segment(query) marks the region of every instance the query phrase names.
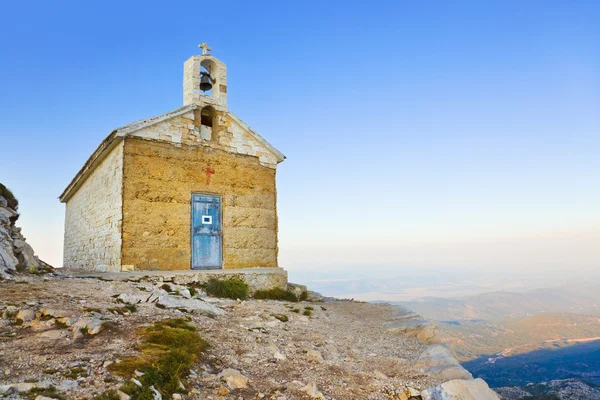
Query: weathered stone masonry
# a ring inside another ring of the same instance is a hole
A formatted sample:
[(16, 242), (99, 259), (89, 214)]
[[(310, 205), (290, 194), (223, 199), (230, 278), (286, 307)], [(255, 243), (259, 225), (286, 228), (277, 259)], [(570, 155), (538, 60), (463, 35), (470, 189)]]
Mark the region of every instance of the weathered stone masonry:
[(73, 194), (66, 205), (65, 224), (64, 249), (63, 267), (116, 271), (121, 271), (121, 228), (122, 212), (123, 142), (114, 147), (108, 154), (90, 174), (83, 185)]
[[(125, 142), (124, 159), (124, 176), (128, 183), (124, 188), (123, 217), (123, 266), (135, 265), (135, 269), (150, 269), (189, 270), (190, 266), (191, 193), (207, 193), (221, 195), (223, 200), (223, 250), (224, 268), (265, 267), (277, 267), (277, 227), (275, 185), (275, 170), (261, 165), (255, 157), (242, 156), (204, 147), (185, 146), (177, 147), (171, 144), (137, 138), (127, 138)], [(216, 171), (208, 180), (204, 171), (208, 168)]]

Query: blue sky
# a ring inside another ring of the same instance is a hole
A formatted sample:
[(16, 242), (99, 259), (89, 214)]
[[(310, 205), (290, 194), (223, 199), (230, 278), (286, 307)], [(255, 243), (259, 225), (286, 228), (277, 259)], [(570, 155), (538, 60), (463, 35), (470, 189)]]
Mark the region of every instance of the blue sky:
[(174, 109), (182, 104), (182, 64), (191, 55), (200, 53), (196, 44), (207, 40), (215, 55), (228, 65), (229, 108), (289, 157), (278, 169), (281, 263), (296, 277), (302, 271), (340, 273), (349, 266), (372, 275), (431, 268), (574, 270), (599, 268), (600, 249), (600, 2), (567, 1), (279, 2), (57, 2), (4, 2), (0, 27), (0, 149), (2, 156), (1, 181), (14, 190), (21, 202), (23, 231), (43, 259), (61, 265), (64, 209), (56, 198), (97, 145), (113, 128)]

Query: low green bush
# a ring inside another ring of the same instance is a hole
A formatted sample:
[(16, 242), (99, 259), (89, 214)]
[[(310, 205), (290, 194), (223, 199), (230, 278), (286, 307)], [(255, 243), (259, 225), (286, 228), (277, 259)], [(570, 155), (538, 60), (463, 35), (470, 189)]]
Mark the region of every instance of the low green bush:
[(141, 331), (142, 342), (138, 347), (139, 354), (135, 356), (125, 357), (121, 362), (109, 365), (109, 370), (113, 373), (126, 378), (133, 378), (136, 370), (145, 374), (137, 378), (143, 386), (139, 387), (130, 381), (119, 388), (133, 399), (131, 400), (140, 400), (153, 399), (154, 395), (150, 387), (153, 386), (165, 398), (170, 399), (174, 393), (186, 392), (179, 386), (186, 383), (186, 377), (192, 365), (199, 361), (201, 353), (207, 349), (208, 345), (196, 331), (195, 327), (189, 324), (190, 320), (182, 319), (171, 319), (157, 322)]
[(248, 297), (249, 288), (247, 283), (242, 279), (239, 278), (223, 279), (212, 278), (204, 285), (204, 289), (209, 295), (217, 297), (243, 300)]
[(297, 296), (292, 292), (288, 290), (284, 290), (280, 288), (274, 288), (266, 290), (259, 290), (254, 293), (253, 296), (254, 299), (271, 300), (278, 300), (294, 302), (298, 302)]

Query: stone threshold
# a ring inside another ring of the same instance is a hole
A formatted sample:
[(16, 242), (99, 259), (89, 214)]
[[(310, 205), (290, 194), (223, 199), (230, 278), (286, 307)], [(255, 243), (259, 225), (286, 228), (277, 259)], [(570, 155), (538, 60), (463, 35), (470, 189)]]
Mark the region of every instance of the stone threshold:
[(60, 268), (53, 272), (66, 277), (81, 278), (92, 278), (110, 281), (139, 281), (145, 279), (155, 279), (178, 284), (203, 283), (214, 277), (225, 279), (234, 278), (242, 278), (249, 286), (251, 291), (274, 288), (278, 287), (283, 289), (287, 289), (287, 280), (288, 276), (287, 271), (281, 268), (263, 267), (257, 267), (253, 268), (231, 269), (191, 270), (169, 270), (163, 271), (157, 270), (151, 271), (143, 270), (124, 272), (104, 272), (70, 269)]

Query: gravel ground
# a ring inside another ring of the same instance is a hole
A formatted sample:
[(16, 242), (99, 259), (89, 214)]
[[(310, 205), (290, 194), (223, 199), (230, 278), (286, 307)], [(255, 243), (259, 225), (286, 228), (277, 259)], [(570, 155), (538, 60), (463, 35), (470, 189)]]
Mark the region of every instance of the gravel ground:
[[(157, 290), (163, 282), (111, 282), (62, 276), (30, 277), (18, 277), (18, 282), (0, 282), (0, 385), (20, 383), (25, 385), (53, 384), (67, 398), (90, 398), (106, 390), (118, 388), (123, 380), (107, 371), (107, 365), (128, 354), (135, 354), (139, 327), (167, 318), (189, 316), (201, 335), (211, 346), (191, 372), (183, 399), (306, 399), (321, 398), (342, 400), (351, 399), (406, 399), (407, 387), (420, 390), (441, 382), (411, 366), (427, 346), (418, 340), (385, 330), (384, 325), (393, 310), (390, 306), (347, 301), (337, 301), (321, 303), (265, 301), (252, 300), (243, 301), (203, 298), (225, 311), (225, 315), (213, 317), (171, 309), (162, 309), (151, 303), (137, 304), (137, 311), (120, 315), (106, 309), (122, 307), (113, 296), (123, 294), (144, 295)], [(55, 317), (66, 314), (60, 321), (71, 323), (77, 320), (103, 322), (103, 327), (98, 334), (82, 335), (75, 329), (56, 324), (56, 318), (39, 316), (45, 312)], [(22, 310), (22, 317), (36, 313), (38, 317), (19, 325), (14, 324), (15, 313)], [(232, 370), (237, 381), (225, 377)], [(312, 311), (312, 316), (301, 315), (305, 312)]]

